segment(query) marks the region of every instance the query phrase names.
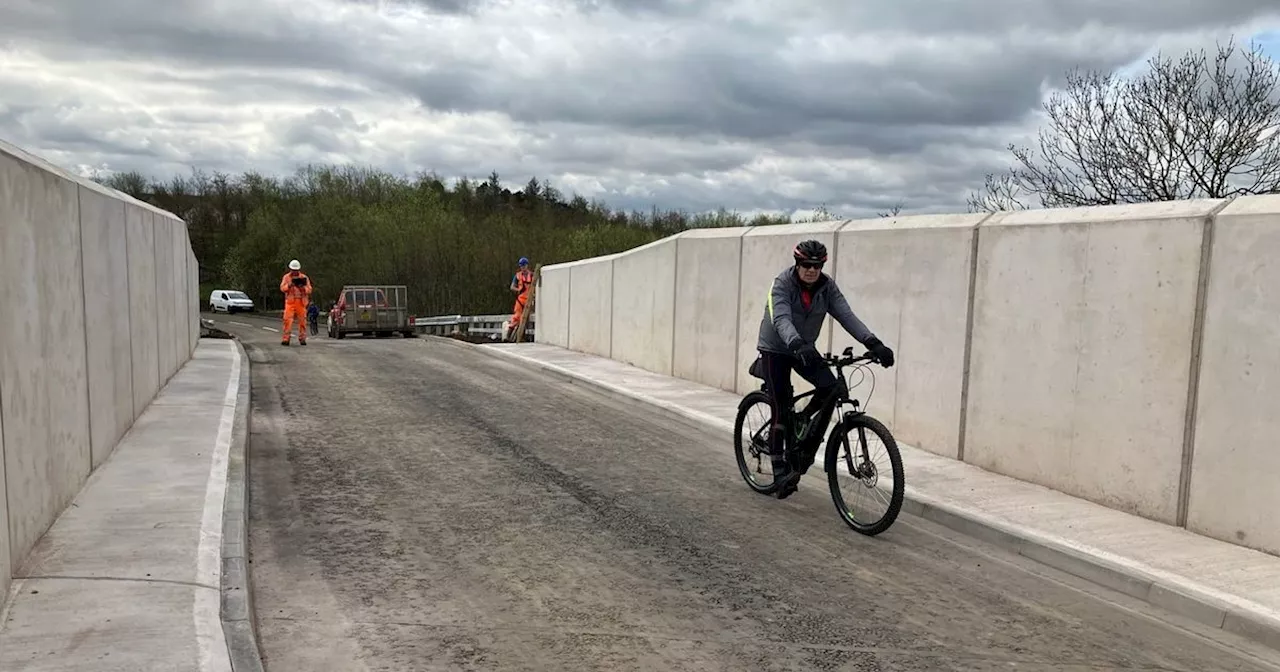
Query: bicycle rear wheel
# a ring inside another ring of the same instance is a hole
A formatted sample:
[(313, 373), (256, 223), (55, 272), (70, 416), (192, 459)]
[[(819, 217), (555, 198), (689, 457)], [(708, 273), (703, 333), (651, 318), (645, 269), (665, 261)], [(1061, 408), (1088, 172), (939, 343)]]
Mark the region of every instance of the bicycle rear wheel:
[[(833, 502), (845, 523), (854, 530), (865, 535), (874, 536), (884, 532), (894, 523), (903, 503), (905, 483), (900, 451), (893, 436), (881, 422), (870, 416), (850, 413), (832, 430), (827, 444), (824, 465)], [(857, 496), (868, 495), (873, 502), (884, 503), (884, 512), (865, 520), (860, 519), (865, 512), (872, 510), (871, 506), (846, 504), (845, 489)], [(882, 452), (888, 459), (888, 472), (875, 462)], [(885, 484), (885, 477), (892, 479)]]
[(768, 443), (770, 427), (773, 420), (772, 405), (767, 395), (762, 391), (757, 390), (747, 394), (739, 404), (734, 427), (734, 446), (736, 460), (742, 477), (753, 490), (762, 494), (771, 494), (776, 491)]

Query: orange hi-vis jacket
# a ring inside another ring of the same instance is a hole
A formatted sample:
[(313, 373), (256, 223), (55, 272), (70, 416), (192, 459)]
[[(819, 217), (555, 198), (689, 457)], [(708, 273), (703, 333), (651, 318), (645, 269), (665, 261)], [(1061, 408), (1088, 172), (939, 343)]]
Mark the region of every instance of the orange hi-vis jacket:
[(519, 295), (523, 296), (527, 295), (534, 282), (534, 275), (532, 271), (528, 270), (517, 271), (514, 278), (518, 291)]
[[(291, 271), (283, 276), (280, 286), (280, 290), (285, 294), (286, 302), (294, 302), (301, 301), (304, 307), (312, 292), (312, 287), (309, 279), (303, 272), (298, 272), (297, 276)], [(294, 277), (302, 277), (306, 279), (306, 283), (300, 287), (293, 284)]]

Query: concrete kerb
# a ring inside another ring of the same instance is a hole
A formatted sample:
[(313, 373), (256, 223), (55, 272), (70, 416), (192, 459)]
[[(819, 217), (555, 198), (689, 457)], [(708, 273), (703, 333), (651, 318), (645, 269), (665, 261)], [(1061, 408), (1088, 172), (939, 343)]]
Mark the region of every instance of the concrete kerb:
[[(1188, 583), (1184, 579), (1093, 549), (1076, 546), (1064, 540), (1029, 529), (1005, 523), (977, 512), (955, 507), (918, 492), (909, 485), (905, 489), (903, 511), (1004, 549), (1071, 575), (1117, 591), (1197, 622), (1254, 640), (1270, 648), (1280, 650), (1280, 616), (1260, 605)], [(461, 347), (477, 348), (493, 357), (528, 365), (576, 384), (584, 384), (617, 400), (644, 403), (674, 420), (699, 424), (716, 432), (733, 433), (732, 423), (701, 412), (694, 411), (590, 378), (556, 365), (537, 361), (499, 348), (459, 343)]]
[(232, 440), (228, 458), (226, 495), (223, 511), (221, 606), (221, 620), (232, 668), (236, 672), (260, 672), (264, 669), (256, 639), (256, 625), (248, 565), (248, 477), (247, 444), (251, 421), (250, 391), (251, 387), (250, 362), (246, 350), (238, 339), (233, 339), (241, 363)]

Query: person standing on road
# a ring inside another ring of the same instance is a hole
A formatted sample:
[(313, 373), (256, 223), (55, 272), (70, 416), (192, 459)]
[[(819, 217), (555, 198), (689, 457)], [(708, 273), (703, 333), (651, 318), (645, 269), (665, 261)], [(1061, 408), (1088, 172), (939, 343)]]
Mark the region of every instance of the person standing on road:
[(513, 330), (517, 328), (526, 306), (531, 288), (534, 282), (534, 273), (528, 268), (529, 260), (525, 257), (521, 257), (518, 261), (518, 270), (511, 281), (510, 290), (517, 294), (510, 323), (509, 329)]
[[(800, 478), (812, 464), (821, 435), (815, 432), (807, 444), (799, 447), (803, 461), (793, 467), (784, 456), (785, 436), (792, 422), (791, 401), (794, 394), (790, 375), (793, 369), (817, 389), (802, 414), (809, 417), (837, 391), (837, 379), (814, 345), (828, 313), (852, 336), (865, 347), (882, 366), (891, 367), (894, 362), (893, 352), (876, 337), (855, 314), (833, 279), (822, 271), (828, 257), (825, 245), (815, 240), (805, 240), (796, 245), (793, 251), (794, 264), (775, 278), (768, 297), (759, 331), (757, 348), (761, 355), (762, 372), (771, 402), (773, 419), (770, 434), (770, 451), (778, 499), (783, 499), (796, 491)], [(811, 420), (822, 429), (830, 419), (829, 414)]]
[(285, 308), (283, 318), (283, 329), (281, 345), (286, 346), (290, 345), (293, 321), (297, 320), (299, 344), (305, 347), (307, 338), (306, 317), (306, 311), (312, 290), (311, 282), (308, 276), (301, 272), (301, 266), (298, 260), (294, 259), (289, 262), (289, 272), (284, 275), (281, 281), (280, 290), (285, 296)]
[(318, 332), (318, 325), (319, 309), (318, 305), (313, 302), (308, 301), (307, 310), (307, 317), (310, 335), (316, 335)]

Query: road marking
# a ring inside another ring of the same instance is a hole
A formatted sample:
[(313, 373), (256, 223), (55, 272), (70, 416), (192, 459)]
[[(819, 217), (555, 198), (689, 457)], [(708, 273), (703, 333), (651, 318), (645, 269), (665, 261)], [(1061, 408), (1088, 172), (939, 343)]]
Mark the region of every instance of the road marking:
[(229, 323), (232, 324), (247, 327), (251, 327), (255, 325), (253, 325), (248, 323), (233, 321)]
[(279, 333), (279, 330), (275, 328), (263, 326), (262, 329), (272, 332)]

